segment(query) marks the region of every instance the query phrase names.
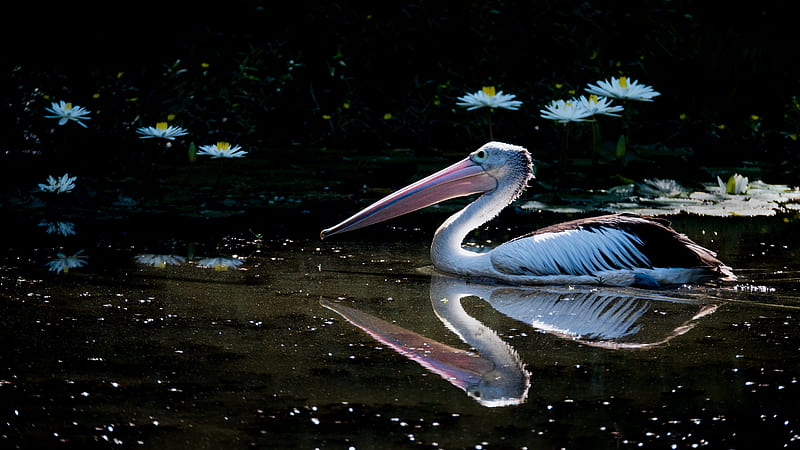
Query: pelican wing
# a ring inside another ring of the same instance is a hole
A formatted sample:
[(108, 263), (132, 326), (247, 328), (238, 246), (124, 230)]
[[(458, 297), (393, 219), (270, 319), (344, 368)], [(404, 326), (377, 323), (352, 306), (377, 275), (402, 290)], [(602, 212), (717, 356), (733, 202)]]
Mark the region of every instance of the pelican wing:
[(670, 228), (668, 221), (625, 214), (618, 214), (577, 220), (545, 228), (497, 247), (492, 253), (491, 260), (496, 269), (506, 274), (539, 276), (564, 274), (573, 275), (586, 275), (609, 270), (664, 267), (704, 268), (724, 272), (726, 268), (711, 252)]

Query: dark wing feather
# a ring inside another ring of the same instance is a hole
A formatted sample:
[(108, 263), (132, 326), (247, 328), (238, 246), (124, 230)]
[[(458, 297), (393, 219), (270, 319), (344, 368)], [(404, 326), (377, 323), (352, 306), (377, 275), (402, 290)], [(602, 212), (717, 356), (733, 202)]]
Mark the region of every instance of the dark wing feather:
[[(611, 230), (620, 230), (630, 237), (604, 248), (599, 248), (588, 251), (570, 247), (566, 239), (557, 254), (556, 258), (587, 261), (595, 261), (586, 267), (565, 271), (560, 269), (558, 273), (586, 273), (593, 270), (626, 269), (638, 267), (687, 268), (703, 268), (715, 273), (719, 276), (732, 276), (730, 269), (719, 260), (713, 252), (697, 244), (687, 237), (674, 231), (667, 220), (626, 214), (609, 215), (575, 220), (546, 227), (511, 241), (505, 245), (512, 247), (519, 244), (520, 240), (548, 234), (556, 236), (560, 233), (577, 231), (604, 234)], [(508, 270), (513, 271), (509, 264), (517, 264), (507, 260), (499, 263)], [(523, 271), (536, 272), (541, 274), (542, 270), (532, 270), (526, 267), (521, 267)], [(564, 266), (556, 260), (555, 266)], [(552, 273), (552, 269), (543, 272)], [(580, 251), (582, 255), (574, 255)]]

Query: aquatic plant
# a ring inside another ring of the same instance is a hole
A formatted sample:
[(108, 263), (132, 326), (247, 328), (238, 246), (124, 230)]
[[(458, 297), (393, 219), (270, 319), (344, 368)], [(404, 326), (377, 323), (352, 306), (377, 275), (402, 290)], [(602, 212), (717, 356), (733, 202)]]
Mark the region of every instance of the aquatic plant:
[[(641, 84), (637, 80), (622, 76), (618, 78), (612, 77), (607, 80), (601, 80), (594, 84), (589, 84), (585, 89), (588, 93), (600, 96), (603, 96), (625, 101), (631, 100), (636, 101), (651, 101), (655, 97), (661, 95), (650, 86)], [(630, 145), (630, 134), (631, 116), (630, 109), (625, 108), (626, 113), (623, 119), (623, 132), (618, 138), (615, 150), (615, 154), (618, 160), (623, 159)]]
[(196, 155), (205, 155), (209, 156), (213, 159), (220, 158), (240, 158), (245, 156), (248, 152), (241, 150), (241, 147), (237, 145), (232, 147), (230, 143), (226, 142), (218, 142), (214, 145), (206, 145), (200, 146), (200, 150)]
[(568, 123), (573, 122), (592, 122), (592, 138), (591, 142), (592, 154), (592, 164), (596, 163), (596, 146), (599, 133), (597, 129), (596, 115), (605, 115), (619, 117), (617, 113), (623, 110), (623, 106), (613, 105), (609, 99), (592, 94), (592, 95), (572, 99), (567, 101), (563, 100), (554, 100), (539, 111), (542, 118), (553, 120), (564, 125), (561, 150), (561, 162), (565, 164), (569, 138)]
[(63, 100), (58, 102), (52, 102), (50, 107), (44, 109), (54, 115), (49, 115), (44, 117), (49, 118), (56, 118), (60, 119), (58, 123), (60, 125), (64, 125), (72, 120), (84, 128), (88, 128), (86, 124), (81, 121), (84, 120), (90, 120), (89, 111), (81, 106), (73, 105), (69, 102), (64, 102)]
[(717, 180), (721, 193), (734, 195), (745, 194), (750, 188), (748, 176), (747, 178), (737, 173), (730, 176), (726, 183), (718, 175)]
[(516, 95), (512, 94), (504, 94), (503, 91), (496, 91), (494, 86), (482, 87), (482, 90), (459, 97), (457, 105), (464, 107), (468, 110), (472, 110), (486, 107), (491, 108), (499, 108), (511, 110), (518, 110), (523, 101), (515, 100)]
[(218, 142), (214, 145), (206, 145), (200, 146), (200, 151), (196, 152), (196, 155), (200, 155), (209, 156), (213, 159), (219, 159), (219, 164), (216, 184), (219, 185), (221, 181), (223, 173), (223, 162), (225, 159), (238, 158), (244, 157), (248, 152), (241, 150), (241, 147), (237, 145), (232, 147), (230, 143), (226, 142)]
[(568, 101), (562, 100), (554, 100), (540, 110), (541, 117), (547, 119), (554, 120), (560, 123), (565, 124), (572, 122), (581, 122), (586, 121), (589, 116), (591, 116), (590, 112), (579, 103), (573, 100)]
[(168, 125), (168, 122), (158, 122), (155, 127), (151, 126), (137, 128), (137, 133), (142, 136), (138, 136), (143, 139), (150, 138), (159, 138), (169, 140), (173, 140), (177, 137), (187, 135), (188, 131), (181, 127)]
[(515, 100), (516, 95), (512, 94), (504, 94), (503, 91), (496, 91), (495, 86), (484, 86), (482, 90), (467, 94), (458, 98), (457, 105), (464, 107), (468, 110), (473, 110), (483, 108), (488, 108), (489, 135), (491, 140), (494, 140), (493, 133), (491, 115), (492, 110), (496, 108), (511, 110), (518, 110), (523, 101)]
[(75, 187), (75, 182), (78, 177), (70, 177), (68, 173), (66, 173), (59, 178), (56, 178), (50, 175), (47, 180), (48, 184), (39, 184), (38, 187), (43, 192), (52, 192), (58, 194), (71, 192)]
[(631, 184), (590, 192), (560, 193), (560, 203), (550, 203), (535, 200), (524, 203), (521, 208), (567, 213), (602, 211), (618, 213), (624, 212), (645, 215), (665, 215), (685, 213), (709, 216), (773, 216), (779, 213), (796, 212), (800, 209), (800, 190), (786, 185), (765, 183), (759, 180), (747, 184), (747, 177), (738, 177), (739, 189), (746, 189), (746, 195), (734, 195), (727, 193), (727, 184), (723, 190), (719, 180), (715, 183), (705, 183), (702, 190), (692, 190), (686, 189), (674, 180), (648, 179), (641, 183), (636, 183), (636, 191)]
[(672, 179), (648, 178), (636, 186), (640, 193), (646, 196), (657, 198), (663, 197), (668, 198), (675, 198), (688, 195), (689, 191), (678, 182)]
[(622, 100), (651, 101), (652, 99), (660, 94), (651, 87), (646, 85), (640, 84), (635, 80), (623, 76), (618, 78), (612, 77), (608, 80), (599, 80), (596, 85), (589, 84), (586, 90), (588, 93)]

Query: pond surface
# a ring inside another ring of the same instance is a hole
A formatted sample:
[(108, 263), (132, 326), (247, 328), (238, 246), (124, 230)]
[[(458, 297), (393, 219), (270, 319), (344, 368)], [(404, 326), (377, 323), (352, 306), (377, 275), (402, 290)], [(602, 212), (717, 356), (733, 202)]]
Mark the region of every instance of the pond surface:
[[(320, 241), (316, 233), (357, 209), (351, 204), (344, 211), (276, 210), (225, 220), (154, 218), (132, 222), (108, 220), (75, 224), (78, 235), (60, 239), (21, 217), (13, 224), (18, 232), (4, 236), (0, 284), (0, 445), (4, 448), (385, 448), (753, 448), (800, 447), (800, 302), (797, 257), (800, 247), (795, 218), (671, 216), (675, 228), (718, 252), (741, 279), (733, 283), (688, 286), (656, 291), (581, 287), (525, 288), (478, 284), (437, 275), (429, 268), (428, 241), (445, 211), (435, 208), (336, 239)], [(492, 245), (531, 229), (573, 217), (512, 209), (473, 236), (475, 246)], [(82, 248), (86, 265), (63, 272), (48, 271), (47, 261), (59, 252), (71, 255)], [(204, 257), (235, 258), (228, 269), (197, 266)]]

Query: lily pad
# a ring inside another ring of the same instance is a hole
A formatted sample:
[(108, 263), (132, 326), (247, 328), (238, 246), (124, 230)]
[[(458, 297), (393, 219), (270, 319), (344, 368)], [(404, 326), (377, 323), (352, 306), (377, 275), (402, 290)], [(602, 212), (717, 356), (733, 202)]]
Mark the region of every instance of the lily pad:
[(521, 208), (563, 213), (573, 213), (594, 211), (625, 212), (646, 215), (665, 215), (686, 213), (713, 216), (773, 216), (780, 212), (795, 211), (800, 210), (800, 190), (786, 185), (772, 185), (759, 180), (751, 183), (744, 194), (728, 194), (717, 184), (708, 183), (703, 185), (704, 190), (692, 191), (686, 190), (673, 180), (646, 180), (641, 184), (617, 186), (606, 190), (575, 193), (559, 196), (560, 203), (534, 200), (522, 204)]

